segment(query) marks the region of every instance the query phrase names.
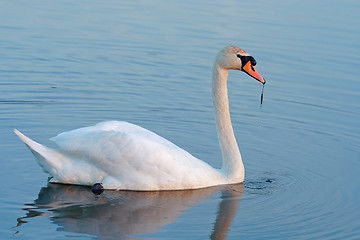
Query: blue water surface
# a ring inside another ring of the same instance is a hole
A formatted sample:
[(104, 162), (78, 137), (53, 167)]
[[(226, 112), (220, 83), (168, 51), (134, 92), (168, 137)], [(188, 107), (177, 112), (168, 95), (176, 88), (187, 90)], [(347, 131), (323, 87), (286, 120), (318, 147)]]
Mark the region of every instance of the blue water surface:
[[(69, 1), (28, 1), (2, 1), (0, 11), (0, 145), (1, 159), (0, 178), (2, 192), (0, 200), (0, 239), (228, 239), (360, 239), (360, 234), (360, 183), (359, 179), (360, 159), (360, 27), (359, 16), (360, 2), (355, 0), (335, 1), (214, 1)], [(256, 68), (267, 80), (264, 92), (264, 103), (260, 106), (261, 85), (245, 74), (233, 71), (229, 76), (229, 97), (233, 124), (246, 169), (245, 183), (241, 184), (190, 191), (150, 192), (105, 191), (101, 196), (94, 196), (88, 187), (47, 184), (47, 174), (42, 172), (28, 149), (11, 131), (16, 127), (37, 141), (49, 146), (55, 146), (48, 139), (61, 132), (107, 120), (125, 120), (149, 129), (166, 138), (215, 167), (221, 167), (221, 154), (218, 146), (211, 101), (211, 68), (217, 51), (228, 45), (235, 45), (243, 48), (254, 56), (258, 63)]]

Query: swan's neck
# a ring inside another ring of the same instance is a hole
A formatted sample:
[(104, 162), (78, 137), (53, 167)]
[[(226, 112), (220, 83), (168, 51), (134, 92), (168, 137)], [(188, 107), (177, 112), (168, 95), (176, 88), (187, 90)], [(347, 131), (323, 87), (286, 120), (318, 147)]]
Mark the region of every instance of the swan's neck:
[(219, 140), (220, 147), (222, 152), (222, 157), (223, 161), (222, 172), (228, 177), (229, 181), (238, 182), (242, 182), (244, 179), (244, 168), (240, 152), (237, 144), (232, 125), (230, 117), (227, 85), (228, 73), (228, 69), (221, 67), (215, 63), (213, 70), (212, 90), (213, 96), (213, 101), (215, 112), (215, 116), (218, 136)]

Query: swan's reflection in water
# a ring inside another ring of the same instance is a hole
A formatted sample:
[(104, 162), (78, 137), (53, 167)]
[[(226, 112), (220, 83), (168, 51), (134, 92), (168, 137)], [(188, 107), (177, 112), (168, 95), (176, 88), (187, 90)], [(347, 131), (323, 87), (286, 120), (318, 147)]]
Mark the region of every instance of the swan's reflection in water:
[(105, 191), (102, 195), (98, 196), (93, 195), (88, 187), (75, 186), (56, 184), (48, 184), (48, 186), (41, 189), (37, 199), (25, 209), (27, 212), (26, 216), (18, 219), (18, 227), (25, 223), (30, 219), (36, 217), (49, 217), (52, 222), (60, 226), (59, 231), (63, 231), (77, 233), (94, 235), (100, 238), (109, 238), (126, 239), (134, 235), (158, 232), (162, 226), (175, 222), (176, 218), (180, 215), (187, 209), (199, 203), (208, 197), (216, 193), (221, 192), (221, 197), (215, 222), (212, 233), (209, 233), (211, 239), (225, 239), (227, 233), (234, 217), (244, 188), (243, 184), (213, 187), (204, 189), (179, 191), (142, 192), (126, 191)]

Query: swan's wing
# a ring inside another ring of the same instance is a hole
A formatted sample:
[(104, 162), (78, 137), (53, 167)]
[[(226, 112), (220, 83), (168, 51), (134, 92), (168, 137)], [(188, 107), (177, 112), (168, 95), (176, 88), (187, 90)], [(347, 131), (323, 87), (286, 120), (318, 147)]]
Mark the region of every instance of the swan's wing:
[(80, 161), (84, 161), (106, 173), (108, 177), (103, 182), (108, 185), (107, 188), (111, 188), (111, 185), (118, 189), (120, 188), (138, 190), (156, 190), (168, 188), (176, 188), (175, 184), (180, 189), (186, 188), (183, 186), (188, 184), (187, 188), (192, 188), (191, 184), (198, 184), (199, 179), (207, 179), (204, 175), (213, 174), (215, 170), (203, 161), (197, 159), (187, 152), (167, 140), (152, 132), (138, 126), (125, 122), (118, 122), (112, 121), (100, 123), (94, 126), (82, 128), (60, 134), (52, 139), (60, 148), (65, 154), (76, 156)]
[(97, 124), (93, 126), (85, 127), (66, 132), (60, 134), (55, 137), (51, 138), (62, 150), (72, 152), (80, 152), (83, 150), (88, 151), (88, 147), (94, 143), (98, 144), (98, 141), (101, 139), (106, 142), (108, 140), (102, 138), (104, 133), (107, 135), (112, 133), (116, 134), (120, 137), (119, 141), (122, 142), (121, 136), (127, 136), (131, 135), (145, 138), (151, 141), (157, 142), (157, 143), (171, 147), (177, 147), (177, 146), (160, 136), (148, 130), (137, 125), (122, 121), (105, 121)]

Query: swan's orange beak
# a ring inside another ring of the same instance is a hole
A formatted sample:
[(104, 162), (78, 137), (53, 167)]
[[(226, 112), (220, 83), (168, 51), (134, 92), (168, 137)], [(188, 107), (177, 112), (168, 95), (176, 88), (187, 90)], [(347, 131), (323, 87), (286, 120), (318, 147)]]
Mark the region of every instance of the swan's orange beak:
[(264, 84), (266, 83), (265, 79), (258, 73), (254, 66), (252, 66), (251, 61), (249, 61), (244, 65), (246, 66), (243, 66), (242, 70), (257, 80)]

